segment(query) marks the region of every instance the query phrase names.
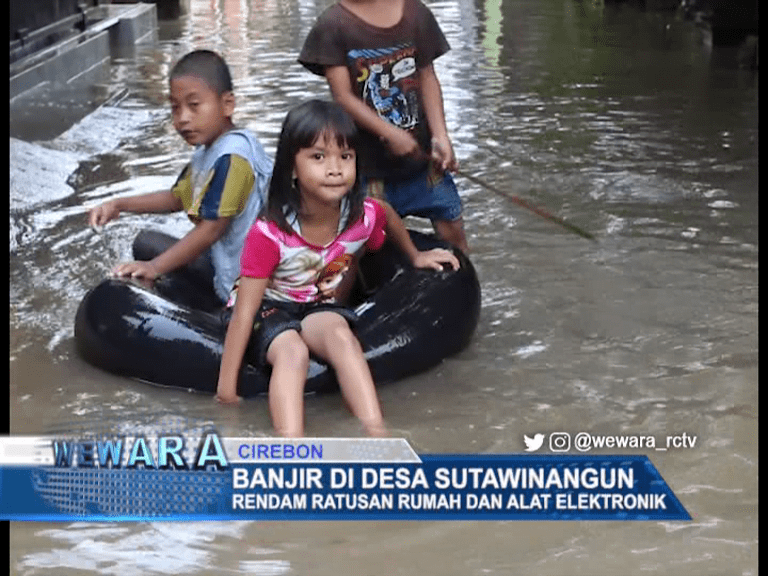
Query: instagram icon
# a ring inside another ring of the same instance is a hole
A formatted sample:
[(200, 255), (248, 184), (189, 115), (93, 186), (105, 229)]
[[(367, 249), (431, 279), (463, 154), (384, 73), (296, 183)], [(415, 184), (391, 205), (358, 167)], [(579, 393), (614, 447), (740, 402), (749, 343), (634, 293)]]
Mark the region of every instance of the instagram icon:
[(571, 444), (571, 438), (569, 433), (565, 432), (556, 432), (554, 433), (550, 433), (549, 438), (549, 447), (551, 452), (566, 452), (570, 450)]

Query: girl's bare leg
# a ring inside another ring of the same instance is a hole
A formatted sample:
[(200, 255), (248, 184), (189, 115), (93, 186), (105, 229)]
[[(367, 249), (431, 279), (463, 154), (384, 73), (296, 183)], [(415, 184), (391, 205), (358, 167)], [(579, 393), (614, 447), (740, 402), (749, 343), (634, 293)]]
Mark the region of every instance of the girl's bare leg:
[(303, 415), (303, 409), (304, 389), (306, 381), (309, 362), (309, 350), (298, 332), (294, 330), (289, 330), (279, 334), (271, 343), (267, 351), (266, 359), (273, 367), (269, 387), (269, 403), (272, 422), (277, 434), (284, 437), (300, 437), (304, 436)]
[(302, 322), (301, 336), (308, 346), (310, 351), (329, 362), (334, 369), (343, 395), (352, 412), (363, 424), (368, 434), (372, 436), (387, 436), (386, 429), (370, 369), (358, 340), (343, 317), (335, 312), (326, 311), (309, 314)]

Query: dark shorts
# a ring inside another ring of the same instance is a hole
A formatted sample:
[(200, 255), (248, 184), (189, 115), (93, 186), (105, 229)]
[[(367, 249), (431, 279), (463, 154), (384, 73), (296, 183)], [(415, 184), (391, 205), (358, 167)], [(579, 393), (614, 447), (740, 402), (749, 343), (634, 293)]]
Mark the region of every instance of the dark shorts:
[(415, 216), (427, 218), (433, 221), (454, 221), (461, 217), (462, 211), (462, 205), (457, 188), (450, 174), (446, 172), (438, 172), (431, 163), (429, 167), (412, 179), (399, 181), (385, 181), (373, 179), (363, 179), (363, 185), (370, 197), (386, 199), (400, 216)]
[(259, 360), (266, 362), (267, 350), (274, 339), (283, 332), (290, 330), (301, 331), (301, 321), (312, 313), (328, 311), (337, 313), (347, 320), (353, 328), (359, 317), (354, 311), (342, 305), (334, 303), (300, 303), (276, 301), (267, 299), (263, 301), (254, 319), (254, 331), (251, 341), (252, 351), (258, 355)]

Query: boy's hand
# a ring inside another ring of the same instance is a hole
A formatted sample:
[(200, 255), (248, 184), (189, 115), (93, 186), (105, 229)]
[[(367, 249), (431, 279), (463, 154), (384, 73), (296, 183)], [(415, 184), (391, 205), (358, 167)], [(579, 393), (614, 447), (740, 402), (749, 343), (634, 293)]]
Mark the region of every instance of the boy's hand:
[(443, 171), (447, 170), (453, 172), (458, 171), (458, 162), (455, 156), (450, 139), (446, 136), (442, 137), (433, 137), (431, 142), (432, 152), (432, 157), (439, 165)]
[(113, 275), (117, 277), (122, 277), (139, 278), (151, 281), (156, 280), (160, 275), (154, 265), (149, 261), (133, 261), (118, 265), (113, 270)]
[(107, 223), (112, 220), (118, 217), (121, 211), (114, 200), (112, 200), (91, 208), (88, 215), (89, 225), (97, 231)]
[(444, 263), (449, 264), (453, 270), (457, 270), (460, 266), (457, 258), (452, 251), (441, 248), (435, 248), (428, 251), (421, 251), (417, 252), (412, 261), (413, 266), (417, 268), (431, 268), (438, 271), (442, 271)]
[(410, 133), (402, 129), (392, 126), (392, 129), (388, 131), (387, 135), (380, 139), (395, 156), (416, 156), (422, 153), (417, 141)]

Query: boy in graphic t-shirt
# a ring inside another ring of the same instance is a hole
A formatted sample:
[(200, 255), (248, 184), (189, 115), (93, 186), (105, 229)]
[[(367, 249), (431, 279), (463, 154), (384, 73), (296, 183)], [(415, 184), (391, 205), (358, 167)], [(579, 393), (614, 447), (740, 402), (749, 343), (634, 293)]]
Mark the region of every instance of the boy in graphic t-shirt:
[(325, 75), (334, 98), (355, 120), (362, 132), (361, 168), (368, 193), (374, 197), (385, 198), (401, 216), (412, 215), (429, 218), (439, 236), (466, 252), (468, 248), (463, 226), (461, 201), (449, 171), (459, 168), (446, 127), (441, 89), (432, 62), (450, 48), (432, 12), (419, 0), (342, 0), (327, 9), (318, 19), (306, 39), (298, 60), (314, 74)]

